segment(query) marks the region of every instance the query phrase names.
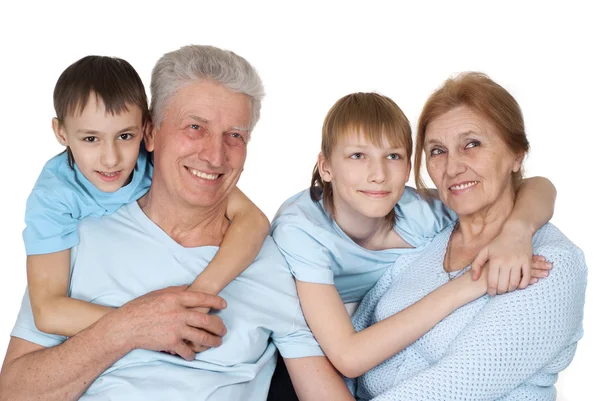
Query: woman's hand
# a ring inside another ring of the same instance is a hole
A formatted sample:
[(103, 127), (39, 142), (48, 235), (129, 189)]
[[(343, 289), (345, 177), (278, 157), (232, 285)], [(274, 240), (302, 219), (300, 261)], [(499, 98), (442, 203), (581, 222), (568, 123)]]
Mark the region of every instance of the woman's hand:
[(525, 288), (529, 285), (535, 283), (539, 278), (547, 277), (548, 271), (553, 266), (542, 256), (532, 256), (532, 235), (522, 228), (507, 224), (496, 238), (481, 250), (471, 265), (473, 279), (478, 280), (483, 267), (487, 262), (488, 276), (488, 295), (495, 295), (513, 291), (517, 288)]

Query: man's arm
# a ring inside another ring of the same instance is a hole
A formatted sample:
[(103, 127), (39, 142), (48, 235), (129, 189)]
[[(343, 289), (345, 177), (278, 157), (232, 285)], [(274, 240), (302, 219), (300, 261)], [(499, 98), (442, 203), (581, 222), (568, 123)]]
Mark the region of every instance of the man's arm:
[(11, 339), (0, 376), (0, 400), (18, 401), (23, 400), (77, 400), (97, 377), (116, 361), (134, 349), (164, 350), (176, 353), (189, 360), (193, 359), (196, 353), (187, 345), (191, 342), (209, 347), (219, 346), (226, 329), (218, 316), (205, 314), (189, 309), (194, 307), (225, 308), (225, 301), (219, 297), (209, 294), (185, 291), (186, 285), (155, 291), (138, 298), (109, 313), (92, 325), (58, 346), (48, 348), (17, 338)]
[(342, 401), (347, 400), (354, 400), (348, 388), (339, 374), (333, 367), (326, 357), (322, 356), (314, 356), (316, 357), (292, 358), (284, 359), (288, 371), (299, 401), (330, 400)]

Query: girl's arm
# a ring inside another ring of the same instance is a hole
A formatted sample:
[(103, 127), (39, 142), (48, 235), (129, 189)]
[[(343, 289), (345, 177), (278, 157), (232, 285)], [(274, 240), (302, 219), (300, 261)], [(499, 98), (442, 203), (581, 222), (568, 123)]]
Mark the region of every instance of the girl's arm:
[(259, 208), (236, 187), (233, 192), (229, 195), (226, 213), (226, 217), (231, 221), (231, 225), (226, 232), (219, 250), (203, 272), (196, 278), (188, 289), (194, 291), (200, 291), (216, 295), (234, 279), (240, 274), (254, 261), (260, 250), (269, 231), (270, 226), (269, 221)]
[(67, 296), (70, 271), (70, 249), (54, 253), (27, 256), (27, 271), (28, 289), (36, 327), (43, 332), (71, 337), (94, 323), (113, 308), (102, 306), (72, 298)]
[(550, 220), (553, 214), (556, 196), (556, 190), (553, 184), (547, 179), (543, 177), (533, 177), (523, 181), (518, 189), (514, 207), (501, 232), (490, 244), (482, 249), (472, 263), (473, 277), (477, 279), (483, 265), (489, 261), (488, 287), (488, 294), (493, 295), (512, 291), (518, 288), (525, 288), (531, 282), (532, 276), (532, 238), (536, 231)]
[(451, 281), (429, 294), (413, 305), (357, 333), (334, 285), (296, 281), (298, 293), (304, 315), (311, 330), (328, 358), (340, 373), (349, 378), (357, 377), (399, 352), (421, 337), (444, 318), (458, 308), (485, 294), (487, 287), (485, 276), (480, 280), (473, 282), (468, 273)]

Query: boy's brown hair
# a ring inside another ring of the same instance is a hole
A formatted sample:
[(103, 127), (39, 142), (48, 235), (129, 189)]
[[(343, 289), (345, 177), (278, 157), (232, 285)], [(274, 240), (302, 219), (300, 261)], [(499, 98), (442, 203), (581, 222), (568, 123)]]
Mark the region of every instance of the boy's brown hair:
[[(142, 125), (146, 124), (149, 119), (148, 102), (143, 82), (133, 67), (125, 60), (113, 57), (91, 55), (78, 60), (63, 71), (55, 86), (53, 98), (56, 115), (59, 124), (63, 124), (66, 117), (78, 115), (84, 110), (90, 96), (94, 95), (104, 103), (106, 111), (114, 115), (128, 110), (127, 105), (134, 105), (139, 107), (142, 112)], [(67, 147), (69, 165), (73, 168), (74, 162), (71, 150)]]

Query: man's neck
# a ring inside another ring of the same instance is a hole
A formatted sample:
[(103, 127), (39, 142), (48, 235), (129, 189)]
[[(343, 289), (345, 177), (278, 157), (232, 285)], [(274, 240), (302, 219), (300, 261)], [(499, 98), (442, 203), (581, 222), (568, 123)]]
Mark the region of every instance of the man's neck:
[(224, 201), (210, 208), (195, 207), (188, 204), (175, 204), (157, 191), (151, 187), (147, 194), (138, 200), (138, 204), (147, 217), (157, 225), (175, 241), (184, 247), (219, 246), (229, 223), (225, 216), (226, 205)]

